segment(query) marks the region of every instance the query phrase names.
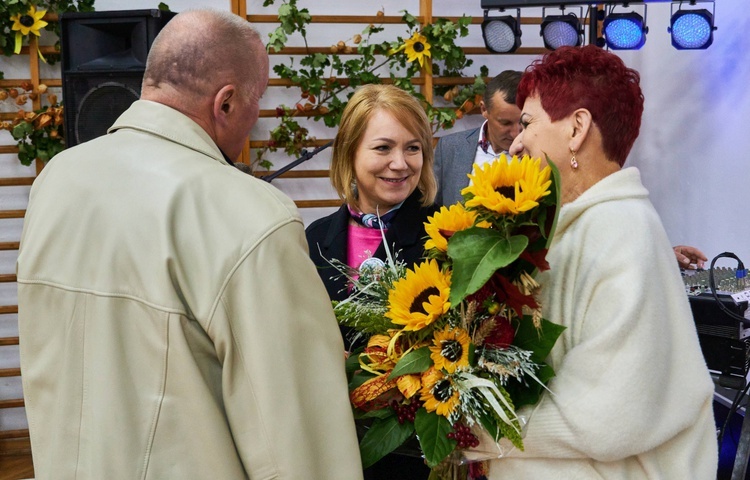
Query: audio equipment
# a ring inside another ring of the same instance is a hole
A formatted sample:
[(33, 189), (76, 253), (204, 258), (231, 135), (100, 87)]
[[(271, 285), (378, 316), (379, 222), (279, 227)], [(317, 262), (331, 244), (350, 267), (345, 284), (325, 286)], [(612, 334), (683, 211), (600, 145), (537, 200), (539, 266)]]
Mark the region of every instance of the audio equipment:
[(114, 122), (140, 95), (140, 89), (148, 52), (157, 34), (176, 13), (153, 9), (149, 10), (105, 11), (93, 12), (68, 12), (61, 15), (61, 57), (66, 147), (70, 147), (105, 134), (107, 130)]
[(739, 268), (714, 267), (715, 258), (710, 269), (694, 271), (688, 270), (683, 272), (683, 280), (697, 331), (700, 345), (707, 365), (717, 384), (738, 390), (744, 388), (747, 374), (750, 367), (750, 310), (748, 310), (748, 296), (746, 271), (740, 261)]

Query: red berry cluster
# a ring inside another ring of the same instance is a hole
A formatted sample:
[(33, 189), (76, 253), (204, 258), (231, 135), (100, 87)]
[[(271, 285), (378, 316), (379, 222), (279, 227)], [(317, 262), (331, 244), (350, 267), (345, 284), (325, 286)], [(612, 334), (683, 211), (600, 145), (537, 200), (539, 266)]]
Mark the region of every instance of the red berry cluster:
[(473, 448), (479, 446), (479, 439), (473, 434), (472, 434), (468, 426), (461, 424), (455, 424), (453, 427), (453, 431), (447, 434), (447, 438), (456, 440), (458, 444), (458, 448)]
[(416, 412), (421, 406), (421, 402), (415, 399), (408, 403), (401, 403), (396, 400), (391, 400), (391, 406), (395, 412), (399, 423), (402, 424), (407, 420), (414, 423)]

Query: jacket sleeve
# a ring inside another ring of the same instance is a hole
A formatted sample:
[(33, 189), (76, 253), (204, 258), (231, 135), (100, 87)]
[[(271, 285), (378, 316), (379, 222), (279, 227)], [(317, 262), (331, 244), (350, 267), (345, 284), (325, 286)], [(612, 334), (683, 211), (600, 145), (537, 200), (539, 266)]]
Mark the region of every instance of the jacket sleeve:
[(210, 327), (223, 368), (222, 388), (227, 416), (238, 451), (250, 478), (299, 479), (359, 479), (363, 475), (344, 368), (344, 347), (328, 296), (309, 257), (303, 229), (299, 221), (290, 221), (268, 234), (242, 258), (228, 282)]

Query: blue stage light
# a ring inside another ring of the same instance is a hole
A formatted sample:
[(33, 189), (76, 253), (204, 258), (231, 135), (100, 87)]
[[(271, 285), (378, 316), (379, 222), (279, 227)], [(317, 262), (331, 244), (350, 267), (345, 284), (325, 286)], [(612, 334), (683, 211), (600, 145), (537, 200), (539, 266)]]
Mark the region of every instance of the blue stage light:
[(632, 50), (639, 49), (645, 44), (647, 29), (643, 17), (634, 11), (629, 13), (610, 14), (604, 19), (603, 26), (603, 32), (606, 43), (608, 47), (614, 50)]
[(696, 10), (680, 10), (672, 15), (670, 22), (670, 28), (668, 29), (671, 34), (672, 44), (676, 49), (705, 49), (713, 43), (713, 16), (707, 9), (698, 9)]
[(555, 15), (545, 16), (541, 24), (541, 30), (540, 34), (543, 38), (545, 48), (554, 50), (562, 46), (578, 46), (582, 44), (583, 38), (583, 30), (579, 19), (573, 12), (565, 15)]

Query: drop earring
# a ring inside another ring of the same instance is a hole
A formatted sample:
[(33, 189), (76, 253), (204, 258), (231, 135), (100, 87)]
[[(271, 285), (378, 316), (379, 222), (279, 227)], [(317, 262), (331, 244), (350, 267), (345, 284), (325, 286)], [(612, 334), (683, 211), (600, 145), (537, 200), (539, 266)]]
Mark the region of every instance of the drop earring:
[(577, 170), (579, 165), (576, 159), (576, 153), (574, 150), (570, 149), (572, 156), (570, 160), (570, 165), (573, 170)]

